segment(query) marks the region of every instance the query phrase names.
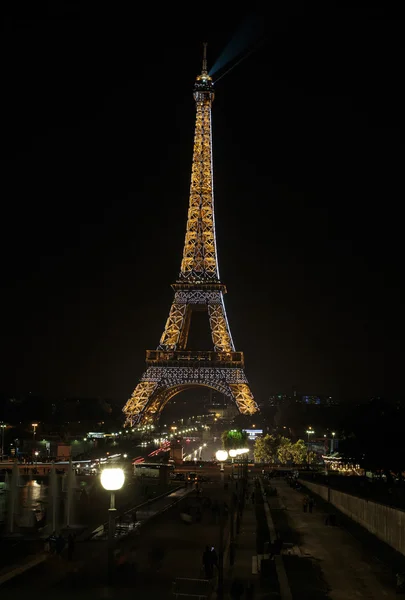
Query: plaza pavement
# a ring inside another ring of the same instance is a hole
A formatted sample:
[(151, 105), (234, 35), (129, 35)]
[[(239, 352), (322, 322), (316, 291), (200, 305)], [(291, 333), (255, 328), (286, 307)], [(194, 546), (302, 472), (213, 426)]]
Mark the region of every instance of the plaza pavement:
[(393, 600), (398, 597), (395, 592), (395, 574), (390, 564), (385, 564), (372, 553), (364, 541), (353, 536), (339, 521), (337, 526), (325, 526), (325, 519), (330, 507), (316, 500), (316, 505), (311, 513), (303, 511), (303, 498), (307, 491), (302, 488), (300, 492), (292, 488), (283, 479), (275, 479), (269, 484), (277, 489), (278, 497), (268, 497), (271, 515), (276, 529), (281, 532), (286, 547), (283, 552), (283, 558), (293, 600), (321, 600), (325, 598), (332, 600)]
[[(229, 518), (224, 529), (224, 600), (230, 599), (230, 585), (236, 577), (255, 592), (253, 596), (243, 595), (242, 599), (270, 600), (394, 600), (395, 595), (395, 577), (391, 565), (383, 562), (343, 526), (325, 526), (325, 517), (329, 508), (317, 502), (313, 513), (304, 513), (302, 507), (303, 493), (291, 488), (283, 479), (274, 479), (269, 484), (277, 489), (277, 496), (263, 495), (269, 489), (258, 480), (251, 480), (249, 494), (255, 489), (256, 499), (246, 502), (238, 529), (234, 520), (235, 558), (231, 565), (229, 546), (231, 531)], [(107, 550), (105, 541), (78, 542), (72, 562), (64, 558), (53, 557), (0, 589), (2, 599), (9, 600), (28, 595), (34, 590), (43, 598), (81, 600), (82, 598), (160, 600), (173, 598), (173, 583), (178, 578), (205, 580), (202, 568), (202, 554), (206, 545), (218, 547), (220, 531), (218, 519), (214, 518), (210, 508), (204, 509), (201, 522), (185, 523), (180, 515), (187, 503), (192, 510), (199, 502), (193, 491), (181, 504), (146, 522), (138, 535), (130, 535), (117, 543), (123, 554), (134, 552), (136, 567), (117, 577), (114, 586), (107, 585)], [(232, 485), (228, 483), (228, 488), (218, 479), (203, 485), (203, 496), (231, 505)], [(281, 553), (268, 562), (266, 577), (258, 556), (268, 557), (267, 542), (273, 542), (277, 534), (281, 535), (284, 544)], [(149, 560), (149, 552), (157, 546), (165, 551), (162, 565), (159, 570)], [(217, 600), (217, 579), (213, 578), (211, 600)]]

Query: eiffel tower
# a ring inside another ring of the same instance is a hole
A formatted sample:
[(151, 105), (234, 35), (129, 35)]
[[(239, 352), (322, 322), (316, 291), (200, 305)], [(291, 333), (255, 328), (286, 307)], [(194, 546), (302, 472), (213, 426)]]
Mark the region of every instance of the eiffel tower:
[[(157, 349), (146, 351), (146, 369), (132, 395), (123, 408), (126, 418), (125, 426), (143, 425), (157, 421), (166, 403), (181, 391), (197, 387), (207, 387), (218, 391), (233, 401), (241, 414), (248, 415), (256, 413), (258, 409), (244, 372), (244, 357), (242, 352), (236, 352), (226, 314), (223, 297), (227, 289), (220, 280), (217, 256), (215, 228), (212, 155), (211, 108), (214, 97), (213, 82), (207, 71), (206, 48), (204, 43), (202, 71), (196, 78), (193, 93), (196, 104), (196, 117), (188, 216), (182, 262), (178, 279), (173, 285), (174, 297), (164, 331)], [(193, 351), (186, 349), (193, 311), (205, 311), (208, 317), (213, 347), (213, 351)]]

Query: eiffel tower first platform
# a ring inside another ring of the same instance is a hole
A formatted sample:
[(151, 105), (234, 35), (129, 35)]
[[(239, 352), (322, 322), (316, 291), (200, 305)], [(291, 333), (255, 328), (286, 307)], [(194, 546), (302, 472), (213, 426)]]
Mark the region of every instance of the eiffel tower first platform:
[[(182, 262), (178, 280), (172, 285), (174, 297), (164, 331), (157, 349), (146, 351), (146, 369), (132, 395), (123, 408), (126, 418), (126, 426), (151, 423), (157, 421), (166, 403), (181, 391), (196, 387), (209, 387), (223, 394), (235, 403), (240, 413), (247, 415), (255, 414), (258, 409), (244, 371), (244, 357), (242, 352), (236, 352), (226, 314), (223, 297), (227, 289), (220, 280), (217, 256), (215, 230), (212, 151), (211, 109), (214, 98), (213, 82), (207, 71), (206, 48), (205, 43), (201, 76), (197, 76), (193, 92), (196, 105), (196, 117), (188, 216)], [(209, 320), (213, 349), (209, 351), (192, 351), (187, 349), (187, 343), (193, 311), (205, 311)]]

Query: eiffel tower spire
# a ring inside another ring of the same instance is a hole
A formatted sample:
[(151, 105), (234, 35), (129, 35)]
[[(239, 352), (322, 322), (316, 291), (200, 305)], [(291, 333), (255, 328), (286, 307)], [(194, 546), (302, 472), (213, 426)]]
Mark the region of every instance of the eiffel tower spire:
[[(166, 324), (157, 350), (146, 350), (147, 369), (123, 409), (126, 416), (126, 424), (145, 423), (158, 419), (166, 403), (181, 391), (196, 387), (207, 387), (223, 394), (233, 401), (242, 414), (255, 414), (258, 410), (245, 375), (243, 353), (235, 351), (224, 304), (225, 285), (220, 281), (216, 246), (214, 209), (211, 112), (214, 95), (213, 82), (207, 71), (207, 44), (204, 44), (202, 70), (196, 79), (193, 91), (196, 107), (196, 118), (188, 214), (184, 247), (179, 276), (173, 285), (174, 297)], [(187, 347), (188, 336), (194, 311), (206, 311), (209, 321), (213, 346), (211, 351), (190, 351)]]
[(179, 282), (219, 282), (219, 273), (217, 257), (215, 229), (212, 155), (211, 107), (214, 99), (214, 94), (212, 78), (208, 75), (206, 53), (207, 44), (204, 44), (204, 54), (201, 74), (197, 76), (194, 88), (194, 98), (196, 102), (196, 119), (188, 216), (183, 256), (179, 278)]

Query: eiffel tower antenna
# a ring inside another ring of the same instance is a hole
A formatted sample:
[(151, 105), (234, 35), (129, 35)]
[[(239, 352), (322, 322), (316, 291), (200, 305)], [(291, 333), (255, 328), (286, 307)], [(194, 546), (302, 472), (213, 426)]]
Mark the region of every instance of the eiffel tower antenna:
[(202, 71), (202, 75), (206, 76), (208, 75), (207, 68), (207, 61), (206, 57), (207, 53), (207, 42), (204, 42), (203, 45), (203, 56)]
[[(198, 387), (205, 387), (223, 394), (236, 405), (241, 414), (251, 415), (259, 411), (245, 374), (243, 353), (236, 351), (228, 322), (223, 298), (227, 291), (225, 286), (220, 280), (216, 244), (212, 150), (211, 108), (215, 96), (212, 79), (207, 71), (207, 43), (203, 44), (202, 73), (196, 77), (193, 94), (196, 105), (196, 115), (188, 214), (182, 260), (178, 277), (172, 286), (174, 297), (166, 324), (157, 349), (146, 351), (146, 369), (123, 409), (126, 419), (126, 426), (151, 423), (158, 420), (163, 409), (168, 401), (182, 391)], [(190, 351), (187, 344), (192, 318), (194, 311), (206, 312), (211, 331), (212, 350)]]

